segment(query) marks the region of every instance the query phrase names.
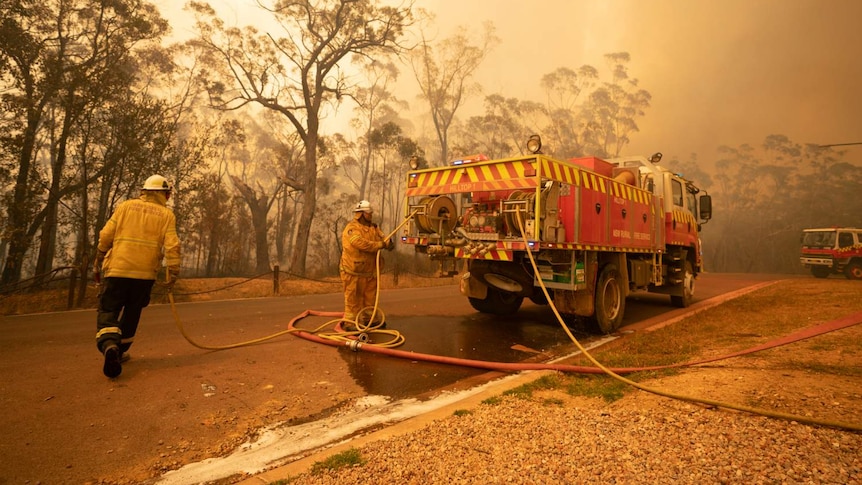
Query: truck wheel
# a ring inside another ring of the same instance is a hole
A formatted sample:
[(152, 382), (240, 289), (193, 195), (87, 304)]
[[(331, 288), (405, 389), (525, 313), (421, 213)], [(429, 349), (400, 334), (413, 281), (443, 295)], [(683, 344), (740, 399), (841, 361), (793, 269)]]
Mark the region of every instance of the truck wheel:
[(622, 321), (625, 307), (625, 301), (620, 274), (615, 264), (608, 264), (603, 268), (599, 277), (595, 295), (595, 314), (594, 319), (599, 331), (605, 334), (611, 333), (619, 327)]
[(695, 280), (691, 262), (687, 260), (685, 263), (685, 272), (682, 287), (682, 295), (671, 295), (671, 302), (673, 306), (680, 308), (686, 308), (691, 305), (693, 299)]
[(523, 298), (514, 294), (500, 291), (489, 286), (486, 298), (482, 299), (468, 297), (469, 302), (474, 309), (480, 312), (502, 316), (507, 315), (511, 315), (517, 312), (523, 302)]
[(504, 262), (480, 260), (472, 260), (470, 267), (470, 273), (475, 277), (489, 286), (507, 293), (511, 293), (521, 297), (529, 297), (534, 293), (532, 276), (525, 271), (520, 265), (510, 262)]
[[(548, 305), (549, 302), (545, 295), (540, 288), (536, 288), (533, 293), (529, 298), (534, 304), (539, 305)], [(552, 295), (554, 293), (549, 293)], [(551, 292), (554, 290), (550, 290)]]
[(862, 263), (857, 262), (853, 261), (845, 267), (844, 273), (847, 278), (853, 280), (858, 280), (862, 279)]
[(827, 278), (831, 273), (831, 268), (824, 266), (812, 266), (811, 271), (812, 275), (817, 278)]

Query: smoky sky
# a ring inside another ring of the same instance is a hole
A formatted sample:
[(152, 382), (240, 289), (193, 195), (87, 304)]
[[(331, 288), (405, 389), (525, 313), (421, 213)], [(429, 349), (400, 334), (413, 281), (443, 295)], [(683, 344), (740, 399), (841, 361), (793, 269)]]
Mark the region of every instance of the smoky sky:
[[(606, 72), (603, 54), (625, 51), (630, 53), (629, 74), (638, 79), (640, 87), (652, 93), (652, 103), (623, 155), (661, 152), (683, 158), (696, 151), (701, 160), (712, 158), (718, 145), (760, 144), (768, 134), (784, 134), (795, 142), (816, 144), (862, 142), (862, 0), (841, 0), (420, 0), (419, 4), (435, 13), (440, 35), (445, 37), (447, 26), (475, 26), (478, 37), (483, 20), (492, 21), (502, 41), (476, 75), (486, 94), (498, 93), (514, 97), (542, 100), (538, 85), (542, 75), (562, 66), (575, 68), (588, 63)], [(862, 160), (862, 146), (848, 152)]]
[[(489, 93), (541, 102), (540, 77), (560, 67), (576, 68), (588, 63), (608, 74), (603, 55), (616, 52), (630, 53), (629, 74), (652, 95), (651, 105), (622, 155), (646, 154), (661, 151), (669, 157), (687, 158), (693, 152), (702, 160), (714, 159), (718, 145), (760, 144), (768, 134), (782, 134), (795, 142), (821, 144), (862, 142), (862, 0), (416, 0), (415, 6), (429, 10), (436, 18), (427, 33), (438, 38), (450, 36), (459, 25), (475, 31), (478, 43), (486, 20), (493, 23), (500, 41), (476, 73), (475, 79), (482, 87), (482, 93), (474, 96), (457, 115), (462, 120), (482, 113), (482, 98)], [(229, 25), (263, 24), (253, 0), (211, 0)], [(189, 17), (181, 11), (183, 2), (154, 0), (181, 38), (191, 34)], [(416, 118), (428, 110), (416, 96), (416, 83), (408, 67), (402, 66), (398, 91), (409, 104)], [(862, 146), (848, 148), (848, 160), (862, 164)]]

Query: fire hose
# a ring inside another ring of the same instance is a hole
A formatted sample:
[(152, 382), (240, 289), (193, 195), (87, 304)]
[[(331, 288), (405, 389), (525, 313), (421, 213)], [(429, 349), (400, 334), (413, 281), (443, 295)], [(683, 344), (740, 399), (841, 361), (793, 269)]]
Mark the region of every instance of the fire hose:
[[(385, 318), (379, 307), (379, 285), (376, 292), (374, 306), (366, 308), (359, 312), (355, 321), (343, 320), (343, 312), (326, 312), (307, 310), (290, 320), (287, 329), (268, 336), (228, 345), (210, 346), (198, 343), (187, 334), (178, 315), (171, 287), (168, 287), (168, 296), (174, 320), (183, 337), (195, 347), (207, 350), (223, 350), (256, 344), (287, 334), (293, 334), (309, 341), (336, 347), (345, 347), (356, 352), (363, 350), (368, 352), (395, 357), (441, 364), (456, 365), (503, 372), (515, 372), (533, 370), (549, 370), (568, 373), (605, 374), (619, 381), (643, 391), (677, 400), (746, 412), (773, 418), (862, 432), (862, 424), (825, 420), (669, 392), (641, 384), (626, 378), (621, 375), (635, 372), (687, 367), (739, 356), (783, 345), (824, 333), (862, 323), (862, 313), (857, 313), (838, 320), (807, 329), (762, 345), (727, 355), (698, 361), (659, 366), (631, 368), (608, 368), (595, 359), (571, 332), (555, 306), (543, 281), (539, 278), (539, 283), (546, 300), (564, 331), (580, 352), (593, 363), (595, 367), (540, 363), (507, 363), (458, 358), (429, 354), (402, 351), (394, 348), (403, 344), (404, 338), (398, 331), (383, 329)], [(312, 330), (296, 327), (297, 322), (309, 316), (334, 317)], [(409, 215), (388, 235), (389, 239), (415, 215), (415, 211)], [(389, 335), (389, 341), (375, 343), (371, 337), (378, 334)], [(538, 268), (531, 251), (526, 251), (534, 271), (538, 275)], [(517, 218), (525, 244), (529, 248), (519, 211)], [(376, 277), (380, 276), (380, 251), (377, 252)], [(346, 331), (343, 324), (352, 324), (357, 330)], [(367, 322), (359, 316), (371, 312)], [(334, 330), (329, 332), (323, 330), (334, 326)]]

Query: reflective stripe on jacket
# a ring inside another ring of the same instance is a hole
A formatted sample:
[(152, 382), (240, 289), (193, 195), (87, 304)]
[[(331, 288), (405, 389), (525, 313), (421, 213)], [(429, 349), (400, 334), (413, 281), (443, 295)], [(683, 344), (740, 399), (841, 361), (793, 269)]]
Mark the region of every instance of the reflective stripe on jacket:
[(179, 271), (180, 261), (180, 245), (176, 231), (176, 220), (173, 211), (165, 206), (166, 198), (162, 192), (143, 192), (139, 199), (131, 199), (121, 203), (100, 232), (98, 250), (107, 253), (102, 268), (104, 277), (123, 277), (137, 279), (156, 280), (162, 258), (164, 254), (165, 265), (173, 270)]

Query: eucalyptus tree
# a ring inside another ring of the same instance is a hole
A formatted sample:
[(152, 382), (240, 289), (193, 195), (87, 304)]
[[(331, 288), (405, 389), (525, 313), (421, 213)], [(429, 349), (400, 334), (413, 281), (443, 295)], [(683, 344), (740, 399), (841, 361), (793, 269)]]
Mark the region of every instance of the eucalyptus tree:
[(413, 51), (410, 58), (411, 66), (423, 99), (427, 101), (440, 150), (439, 165), (445, 165), (450, 160), (449, 131), (455, 119), (455, 115), (470, 95), (479, 91), (479, 85), (470, 81), (475, 77), (477, 69), (499, 41), (494, 32), (492, 23), (485, 23), (483, 33), (476, 44), (472, 43), (475, 36), (465, 27), (459, 28), (455, 34), (438, 42), (433, 42), (423, 37), (418, 48)]
[(599, 77), (598, 70), (591, 65), (584, 65), (576, 70), (566, 67), (562, 67), (542, 76), (540, 83), (545, 95), (544, 107), (547, 118), (546, 141), (554, 150), (555, 155), (561, 158), (580, 156), (584, 155), (584, 137), (583, 108), (585, 104), (582, 100), (589, 96)]
[(270, 246), (268, 241), (269, 223), (269, 214), (287, 178), (277, 175), (282, 164), (279, 158), (279, 152), (283, 148), (275, 137), (258, 125), (249, 124), (244, 129), (254, 135), (248, 136), (249, 142), (246, 157), (234, 159), (231, 164), (234, 168), (228, 170), (233, 186), (238, 192), (245, 203), (251, 216), (251, 222), (254, 229), (256, 272), (260, 274), (270, 270)]
[[(547, 119), (545, 107), (537, 102), (520, 100), (516, 98), (507, 98), (498, 94), (486, 96), (484, 104), (485, 111), (483, 115), (471, 117), (456, 130), (457, 140), (452, 150), (465, 155), (476, 153), (484, 154), (490, 158), (505, 158), (526, 152), (526, 141), (530, 135), (540, 133)], [(543, 136), (546, 142), (556, 137), (550, 136)]]
[(347, 176), (356, 187), (359, 200), (368, 199), (369, 182), (374, 172), (374, 153), (371, 132), (377, 129), (387, 122), (398, 117), (398, 110), (407, 111), (406, 103), (400, 102), (391, 91), (399, 73), (394, 64), (373, 60), (364, 66), (363, 72), (367, 81), (357, 88), (353, 97), (357, 105), (354, 111), (356, 115), (351, 121), (351, 126), (360, 135), (355, 147), (355, 156), (346, 158), (342, 165)]
[(277, 200), (274, 232), (276, 259), (279, 263), (284, 262), (287, 255), (295, 245), (293, 228), (296, 226), (292, 223), (296, 218), (301, 203), (296, 195), (296, 190), (291, 187), (291, 176), (299, 172), (304, 160), (304, 148), (302, 141), (296, 133), (288, 130), (276, 130), (275, 133), (278, 140), (278, 145), (275, 150), (275, 154), (278, 164), (279, 178), (283, 180), (280, 191), (276, 192), (275, 196)]
[(636, 121), (645, 116), (645, 110), (650, 106), (651, 94), (646, 90), (639, 87), (639, 79), (629, 76), (628, 67), (631, 55), (626, 52), (608, 53), (604, 56), (611, 75), (610, 80), (603, 83), (591, 92), (583, 111), (583, 143), (587, 153), (599, 156), (614, 157), (619, 156), (623, 147), (630, 142), (630, 135), (640, 130)]
[(396, 226), (399, 221), (399, 211), (402, 207), (402, 196), (409, 160), (413, 157), (424, 158), (424, 151), (416, 141), (404, 135), (400, 126), (393, 122), (388, 122), (380, 127), (373, 130), (369, 135), (371, 146), (379, 159), (381, 168), (372, 179), (372, 192), (379, 194), (381, 222), (382, 226), (388, 220), (392, 227)]
[(276, 112), (286, 117), (303, 142), (305, 159), (301, 171), (293, 181), (293, 189), (301, 192), (303, 198), (302, 211), (298, 221), (297, 240), (290, 268), (301, 275), (305, 273), (308, 241), (316, 211), (319, 142), (321, 125), (327, 105), (338, 102), (352, 89), (347, 62), (353, 54), (369, 58), (401, 53), (405, 47), (401, 44), (405, 29), (412, 23), (412, 2), (393, 7), (371, 0), (279, 0), (266, 4), (262, 1), (257, 4), (269, 14), (272, 27), (265, 34), (252, 25), (243, 28), (227, 27), (207, 3), (190, 2), (197, 19), (197, 38), (193, 41), (208, 52), (204, 60), (207, 68), (202, 77), (209, 92), (212, 106), (225, 110), (235, 110), (254, 105)]
[[(88, 179), (76, 180), (65, 175), (68, 159), (68, 146), (83, 115), (98, 108), (106, 100), (127, 89), (134, 76), (133, 51), (137, 45), (158, 40), (168, 27), (152, 4), (130, 0), (115, 0), (95, 3), (84, 0), (6, 0), (0, 3), (0, 64), (5, 71), (0, 78), (4, 109), (11, 114), (5, 121), (13, 133), (10, 146), (17, 152), (14, 189), (6, 197), (8, 253), (0, 280), (0, 285), (20, 280), (25, 255), (38, 231), (42, 230), (42, 244), (39, 259), (42, 267), (52, 260), (58, 204), (63, 197), (87, 185), (101, 174), (93, 172)], [(38, 165), (42, 149), (47, 149), (45, 170)], [(52, 127), (53, 131), (45, 133), (45, 127)]]
[(758, 146), (746, 144), (735, 147), (723, 146), (718, 149), (720, 157), (715, 164), (713, 200), (715, 216), (704, 236), (710, 238), (705, 250), (713, 253), (709, 259), (716, 270), (735, 272), (792, 272), (803, 271), (798, 262), (799, 239), (802, 229), (810, 227), (857, 224), (862, 204), (857, 191), (862, 181), (862, 167), (845, 159), (846, 153), (814, 145), (795, 142), (783, 135), (770, 135)]

